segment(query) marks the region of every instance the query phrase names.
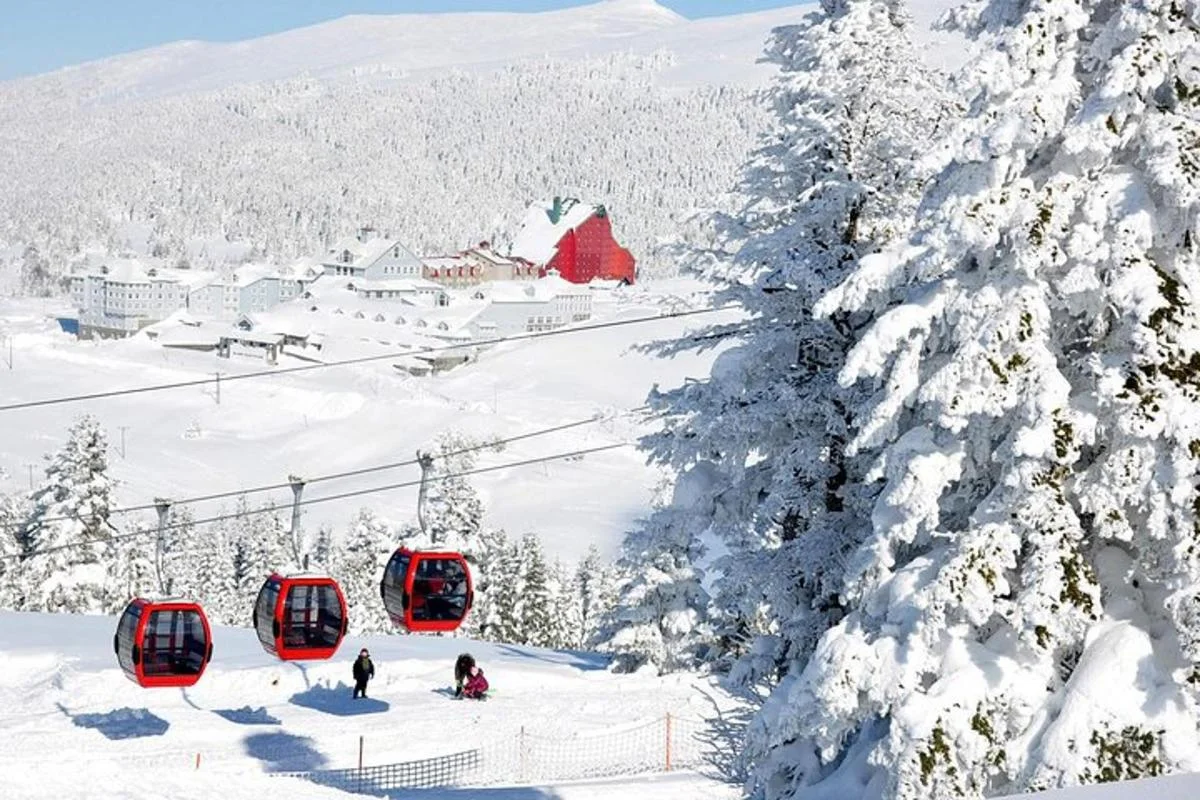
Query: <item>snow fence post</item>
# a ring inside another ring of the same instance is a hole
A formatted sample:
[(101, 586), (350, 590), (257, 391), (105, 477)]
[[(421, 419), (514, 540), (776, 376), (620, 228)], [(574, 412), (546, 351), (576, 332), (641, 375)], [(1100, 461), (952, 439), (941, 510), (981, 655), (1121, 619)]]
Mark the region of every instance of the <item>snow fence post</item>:
[(201, 761), (201, 753), (197, 751), (195, 759), (195, 770), (199, 770)]
[(364, 741), (364, 736), (360, 734), (359, 739), (358, 773), (358, 791), (361, 792), (363, 781), (363, 763)]
[(521, 726), (519, 733), (519, 771), (518, 780), (522, 781), (526, 780), (526, 755), (525, 732), (524, 726)]
[(672, 768), (671, 761), (672, 727), (672, 721), (670, 712), (667, 712), (665, 718), (665, 771), (670, 772)]

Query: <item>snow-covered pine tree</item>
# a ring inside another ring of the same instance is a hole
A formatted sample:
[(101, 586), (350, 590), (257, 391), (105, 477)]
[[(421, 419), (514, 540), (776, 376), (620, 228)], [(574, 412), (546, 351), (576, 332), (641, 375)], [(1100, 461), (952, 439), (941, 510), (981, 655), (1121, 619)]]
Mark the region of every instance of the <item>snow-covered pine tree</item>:
[[(766, 55), (781, 69), (770, 96), (777, 124), (746, 167), (739, 191), (749, 200), (738, 216), (718, 219), (721, 247), (703, 255), (701, 269), (720, 285), (719, 301), (739, 303), (754, 319), (743, 341), (717, 356), (710, 380), (651, 395), (651, 404), (667, 416), (662, 434), (649, 439), (654, 459), (676, 470), (684, 497), (659, 510), (626, 546), (625, 562), (634, 579), (621, 594), (617, 618), (637, 627), (620, 634), (623, 660), (634, 667), (647, 657), (663, 668), (687, 664), (655, 623), (665, 587), (699, 581), (697, 560), (706, 557), (701, 541), (716, 542), (731, 555), (718, 561), (712, 609), (697, 586), (672, 598), (680, 633), (712, 613), (715, 641), (708, 657), (740, 662), (734, 677), (747, 682), (772, 681), (792, 663), (804, 661), (821, 632), (838, 618), (842, 552), (853, 545), (853, 484), (845, 450), (853, 429), (849, 411), (859, 390), (839, 388), (835, 377), (865, 315), (844, 314), (814, 320), (811, 306), (846, 275), (859, 257), (884, 247), (906, 230), (920, 193), (922, 175), (909, 167), (946, 115), (949, 104), (938, 78), (923, 67), (908, 38), (908, 19), (901, 2), (829, 0), (803, 24), (774, 30)], [(730, 335), (732, 326), (717, 326), (710, 336)], [(711, 346), (709, 336), (697, 344), (684, 343), (670, 348)], [(678, 605), (680, 596), (692, 598), (690, 610)]]
[(500, 606), (514, 576), (504, 571), (508, 564), (505, 557), (511, 547), (505, 530), (483, 527), (463, 554), (468, 559), (472, 576), (474, 595), (472, 608), (460, 629), (462, 635), (472, 638), (498, 641), (494, 626), (499, 623)]
[(575, 583), (575, 574), (560, 560), (556, 560), (550, 569), (552, 599), (551, 608), (551, 624), (553, 647), (563, 649), (581, 649), (583, 645), (583, 628), (582, 595)]
[[(486, 446), (486, 442), (455, 431), (447, 431), (437, 437), (434, 453), (434, 463), (429, 475), (425, 505), (423, 510), (428, 538), (433, 546), (455, 550), (469, 549), (470, 542), (480, 531), (484, 514), (484, 505), (477, 491), (462, 474), (476, 467), (479, 450), (463, 451)], [(498, 445), (491, 445), (492, 452), (499, 452), (502, 448)]]
[(20, 568), (20, 606), (23, 610), (102, 613), (107, 610), (112, 561), (109, 540), (114, 531), (108, 520), (113, 504), (114, 483), (107, 473), (107, 439), (95, 417), (86, 414), (73, 424), (63, 449), (48, 459), (43, 484), (31, 495), (28, 514), (17, 535), (23, 556)]
[(551, 575), (539, 538), (534, 534), (530, 533), (523, 536), (517, 547), (523, 587), (517, 598), (515, 610), (520, 630), (517, 637), (508, 641), (542, 647), (557, 647), (554, 619), (554, 589)]
[(163, 591), (169, 594), (179, 594), (183, 585), (191, 580), (190, 574), (193, 570), (199, 553), (200, 542), (194, 522), (195, 516), (187, 506), (172, 506), (168, 514), (163, 540), (163, 550), (160, 567), (162, 572)]
[(298, 572), (301, 566), (295, 563), (289, 530), (279, 516), (273, 503), (252, 510), (244, 494), (239, 499), (233, 513), (238, 515), (223, 526), (231, 552), (239, 601), (247, 609), (251, 608), (267, 576), (274, 572), (285, 575)]
[(323, 570), (328, 571), (339, 556), (337, 551), (338, 545), (334, 540), (332, 528), (326, 525), (321, 525), (318, 530), (314, 540), (310, 561), (310, 568), (314, 570)]
[(21, 561), (20, 563), (21, 547), (17, 536), (22, 525), (27, 516), (27, 509), (24, 504), (24, 499), (17, 495), (0, 495), (0, 609), (11, 609), (16, 607), (19, 596)]
[(519, 604), (525, 592), (525, 571), (522, 563), (519, 542), (513, 542), (501, 531), (496, 538), (496, 546), (489, 559), (486, 573), (487, 581), (483, 603), (470, 613), (478, 617), (473, 624), (480, 625), (485, 636), (490, 641), (517, 643), (523, 642), (523, 623)]
[(624, 554), (619, 565), (623, 576), (618, 586), (619, 601), (601, 621), (595, 640), (597, 650), (614, 654), (613, 667), (620, 671), (635, 671), (649, 664), (663, 672), (694, 666), (708, 647), (711, 637), (707, 619), (708, 595), (702, 586), (702, 574), (696, 565), (700, 557), (700, 548), (687, 524), (679, 524), (688, 513), (678, 507), (660, 508), (638, 529), (628, 535), (623, 546)]
[(239, 591), (238, 577), (235, 571), (235, 557), (229, 538), (231, 529), (228, 524), (208, 524), (196, 527), (191, 540), (194, 550), (181, 565), (187, 566), (174, 575), (172, 591), (181, 596), (201, 602), (211, 623), (246, 627), (252, 624), (252, 607), (246, 603)]
[(132, 598), (159, 592), (155, 563), (156, 542), (153, 535), (147, 534), (133, 536), (129, 535), (143, 529), (133, 528), (112, 541), (111, 547), (110, 578), (107, 591), (106, 613), (118, 615)]
[(391, 552), (391, 538), (387, 527), (370, 510), (363, 508), (353, 521), (341, 547), (337, 549), (330, 571), (341, 586), (346, 598), (351, 633), (358, 635), (387, 633), (392, 631), (392, 626), (383, 604), (379, 589), (382, 573)]
[(1196, 664), (1200, 657), (1200, 507), (1194, 478), (1200, 463), (1200, 260), (1200, 5), (1192, 0), (1141, 0), (1124, 4), (1083, 0), (998, 0), (970, 3), (955, 19), (989, 44), (967, 74), (975, 78), (969, 116), (922, 208), (916, 254), (869, 258), (817, 308), (818, 313), (872, 312), (876, 319), (848, 356), (841, 383), (871, 382), (879, 391), (855, 413), (859, 431), (847, 451), (874, 459), (880, 487), (868, 534), (847, 560), (844, 620), (824, 635), (807, 665), (778, 686), (754, 733), (759, 790), (767, 797), (942, 798), (1008, 795), (1040, 787), (1198, 769)]
[(600, 622), (611, 610), (615, 606), (617, 596), (615, 567), (604, 561), (597, 546), (592, 544), (576, 568), (574, 579), (574, 588), (578, 596), (577, 603), (580, 621), (579, 646), (584, 648), (590, 646), (600, 626)]

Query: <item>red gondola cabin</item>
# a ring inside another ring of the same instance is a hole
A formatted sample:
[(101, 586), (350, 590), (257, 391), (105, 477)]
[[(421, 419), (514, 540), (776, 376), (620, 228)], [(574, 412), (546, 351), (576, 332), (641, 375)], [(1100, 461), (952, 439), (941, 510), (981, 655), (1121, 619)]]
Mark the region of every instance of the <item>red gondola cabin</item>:
[(201, 605), (177, 599), (153, 600), (137, 597), (128, 604), (118, 622), (117, 631), (114, 635), (114, 648), (119, 664), (127, 677), (144, 687), (190, 687), (198, 682), (212, 656), (213, 651), (210, 627)]
[(473, 599), (473, 587), (468, 564), (461, 554), (453, 552), (434, 552), (414, 551), (401, 547), (392, 556), (385, 570), (380, 588), (385, 607), (394, 624), (414, 632), (445, 632), (457, 630), (470, 609)]
[(332, 578), (317, 576), (300, 576), (286, 577), (273, 573), (265, 582), (258, 596), (254, 611), (255, 628), (261, 643), (267, 652), (285, 661), (328, 659), (336, 653), (347, 628), (347, 609), (344, 597), (337, 583)]

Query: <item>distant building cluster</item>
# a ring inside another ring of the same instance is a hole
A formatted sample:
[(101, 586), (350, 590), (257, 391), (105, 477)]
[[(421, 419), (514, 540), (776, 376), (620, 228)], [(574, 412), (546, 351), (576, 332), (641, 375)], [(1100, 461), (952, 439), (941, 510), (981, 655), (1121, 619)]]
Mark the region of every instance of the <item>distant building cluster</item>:
[(448, 368), (468, 359), (472, 344), (523, 333), (540, 332), (591, 319), (593, 291), (635, 281), (633, 257), (616, 243), (604, 208), (555, 197), (555, 201), (531, 206), (508, 254), (500, 254), (486, 241), (454, 254), (418, 257), (400, 242), (367, 226), (333, 243), (320, 256), (303, 258), (286, 267), (247, 263), (229, 274), (168, 267), (151, 259), (116, 258), (84, 268), (70, 275), (70, 293), (78, 312), (79, 337), (126, 337), (142, 330), (161, 346), (214, 352), (223, 357), (248, 356), (274, 363), (285, 354), (311, 362), (395, 353), (395, 367), (418, 375)]

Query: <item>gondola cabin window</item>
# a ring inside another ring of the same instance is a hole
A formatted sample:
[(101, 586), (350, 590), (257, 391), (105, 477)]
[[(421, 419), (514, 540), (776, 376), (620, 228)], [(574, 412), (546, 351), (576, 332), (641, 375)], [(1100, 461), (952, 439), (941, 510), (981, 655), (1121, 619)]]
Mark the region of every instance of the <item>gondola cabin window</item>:
[(260, 641), (263, 646), (273, 650), (275, 639), (279, 636), (278, 623), (274, 623), (270, 628), (258, 623), (263, 620), (273, 620), (279, 594), (279, 582), (274, 580), (268, 580), (260, 591), (255, 608), (256, 627)]

